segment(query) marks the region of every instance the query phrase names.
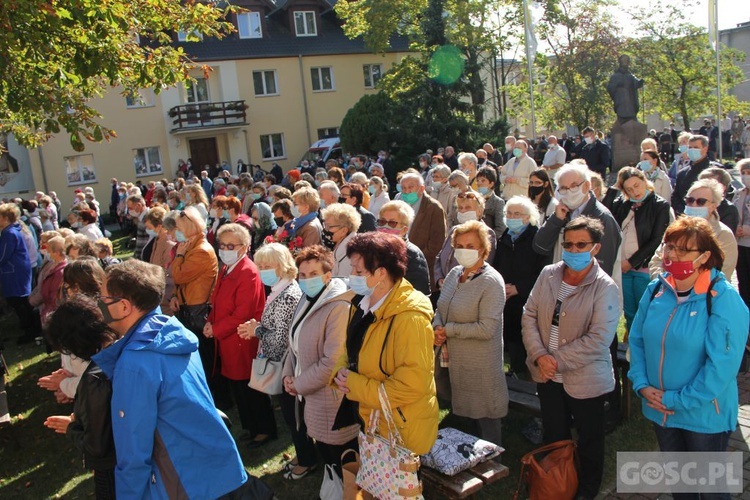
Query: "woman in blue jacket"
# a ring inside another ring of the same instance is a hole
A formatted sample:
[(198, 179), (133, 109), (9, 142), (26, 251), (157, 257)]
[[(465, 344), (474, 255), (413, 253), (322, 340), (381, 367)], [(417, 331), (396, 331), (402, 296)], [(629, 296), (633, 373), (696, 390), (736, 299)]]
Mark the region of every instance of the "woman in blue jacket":
[(671, 224), (664, 233), (663, 256), (665, 272), (650, 284), (642, 297), (630, 331), (631, 365), (629, 375), (635, 392), (641, 397), (644, 416), (653, 422), (661, 451), (726, 451), (730, 433), (736, 428), (738, 412), (738, 390), (736, 377), (748, 333), (749, 316), (747, 307), (721, 271), (724, 256), (710, 226), (703, 218), (683, 217)]
[(31, 342), (40, 332), (40, 323), (28, 299), (31, 292), (31, 267), (27, 247), (21, 232), (21, 227), (19, 223), (20, 211), (17, 205), (10, 203), (0, 204), (0, 285), (2, 289), (3, 296), (18, 316), (23, 335), (16, 340), (18, 344)]

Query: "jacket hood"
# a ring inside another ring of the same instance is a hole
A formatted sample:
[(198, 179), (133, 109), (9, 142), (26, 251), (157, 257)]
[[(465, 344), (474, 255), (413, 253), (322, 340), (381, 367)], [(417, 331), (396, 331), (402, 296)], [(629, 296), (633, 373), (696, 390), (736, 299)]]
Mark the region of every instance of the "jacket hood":
[(433, 309), (429, 300), (424, 294), (418, 293), (406, 279), (402, 279), (397, 282), (380, 310), (376, 311), (376, 316), (380, 316), (385, 319), (407, 311), (411, 311), (423, 314), (431, 321), (433, 314)]
[(109, 378), (113, 377), (114, 369), (117, 362), (124, 350), (143, 350), (153, 351), (168, 355), (188, 355), (198, 349), (198, 338), (180, 323), (175, 317), (171, 317), (160, 314), (161, 309), (157, 308), (146, 315), (137, 323), (118, 341), (93, 356), (92, 360), (99, 365)]

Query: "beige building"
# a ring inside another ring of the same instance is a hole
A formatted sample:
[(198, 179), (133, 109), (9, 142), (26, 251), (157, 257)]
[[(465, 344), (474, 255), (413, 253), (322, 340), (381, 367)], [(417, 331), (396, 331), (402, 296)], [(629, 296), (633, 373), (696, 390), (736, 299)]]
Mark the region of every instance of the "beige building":
[(239, 159), (269, 170), (275, 161), (285, 169), (295, 166), (312, 143), (322, 137), (335, 136), (346, 112), (364, 95), (375, 92), (375, 86), (382, 75), (408, 53), (408, 41), (396, 37), (390, 51), (383, 55), (372, 54), (360, 39), (350, 40), (344, 35), (330, 1), (321, 0), (239, 0), (234, 2), (247, 10), (232, 18), (238, 32), (223, 40), (197, 40), (185, 33), (174, 33), (175, 44), (182, 46), (198, 64), (211, 68), (206, 72), (196, 69), (194, 83), (164, 90), (156, 96), (151, 90), (143, 91), (140, 99), (130, 99), (114, 88), (93, 105), (102, 115), (102, 122), (116, 131), (117, 138), (108, 143), (86, 143), (85, 152), (74, 152), (65, 133), (54, 137), (39, 149), (30, 151), (30, 162), (36, 190), (55, 190), (65, 206), (71, 201), (74, 190), (85, 185), (93, 185), (103, 206), (108, 206), (111, 179), (145, 182), (175, 177), (179, 160), (191, 159), (195, 170), (226, 161), (235, 173)]

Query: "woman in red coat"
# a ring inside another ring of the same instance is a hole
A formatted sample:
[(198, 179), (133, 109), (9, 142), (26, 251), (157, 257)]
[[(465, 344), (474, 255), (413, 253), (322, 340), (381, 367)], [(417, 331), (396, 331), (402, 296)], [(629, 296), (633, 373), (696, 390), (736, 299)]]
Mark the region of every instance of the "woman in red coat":
[(217, 234), (219, 257), (223, 264), (211, 298), (212, 308), (202, 334), (213, 339), (217, 342), (222, 376), (228, 379), (232, 395), (237, 405), (242, 427), (247, 433), (240, 438), (250, 441), (250, 448), (259, 447), (278, 436), (270, 397), (249, 387), (252, 363), (258, 351), (258, 340), (254, 338), (247, 340), (240, 338), (237, 332), (238, 326), (252, 319), (260, 321), (265, 305), (265, 293), (258, 269), (247, 256), (250, 243), (250, 235), (244, 227), (232, 223), (221, 226)]
[(65, 242), (63, 238), (58, 236), (52, 238), (47, 242), (46, 246), (51, 261), (50, 266), (41, 283), (41, 294), (43, 301), (40, 310), (42, 325), (45, 325), (48, 317), (56, 310), (58, 303), (58, 299), (63, 282), (63, 272), (67, 263), (65, 253)]

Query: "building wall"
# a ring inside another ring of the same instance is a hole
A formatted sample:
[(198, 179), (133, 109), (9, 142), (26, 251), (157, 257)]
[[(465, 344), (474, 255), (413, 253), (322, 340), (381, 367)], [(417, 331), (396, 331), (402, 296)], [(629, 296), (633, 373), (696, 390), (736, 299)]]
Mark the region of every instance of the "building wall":
[[(364, 95), (376, 92), (364, 86), (363, 64), (382, 64), (384, 73), (407, 53), (391, 53), (385, 55), (365, 54), (253, 59), (212, 62), (208, 80), (209, 95), (212, 102), (244, 100), (247, 106), (247, 126), (218, 129), (192, 129), (186, 133), (171, 133), (174, 126), (168, 113), (171, 108), (186, 103), (186, 90), (183, 85), (167, 89), (152, 97), (152, 104), (146, 107), (128, 108), (119, 88), (111, 90), (93, 104), (102, 115), (102, 123), (116, 131), (118, 137), (110, 142), (96, 143), (85, 142), (86, 150), (78, 154), (71, 148), (68, 135), (63, 133), (52, 138), (38, 151), (30, 151), (36, 190), (55, 190), (65, 205), (71, 203), (74, 191), (84, 185), (93, 185), (101, 202), (108, 200), (111, 178), (135, 182), (138, 178), (144, 182), (174, 177), (178, 160), (190, 158), (190, 139), (216, 137), (219, 161), (225, 160), (234, 167), (240, 159), (269, 170), (275, 161), (285, 169), (294, 167), (313, 141), (318, 139), (318, 129), (339, 127), (347, 111)], [(97, 181), (70, 185), (66, 175), (65, 158), (92, 154)], [(163, 172), (136, 177), (133, 159), (134, 148), (159, 147)], [(274, 70), (277, 75), (278, 94), (271, 96), (254, 96), (253, 71)], [(278, 133), (284, 135), (285, 157), (265, 161), (261, 156), (261, 135)], [(311, 71), (312, 67), (333, 67), (334, 91), (312, 91)], [(202, 77), (204, 72), (196, 70), (192, 76)]]

